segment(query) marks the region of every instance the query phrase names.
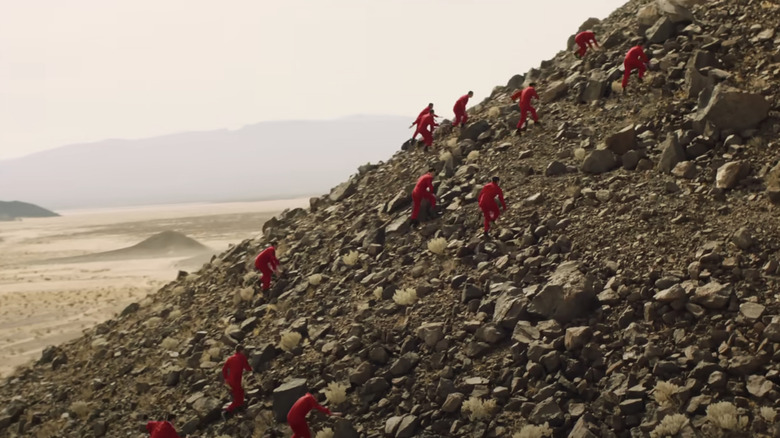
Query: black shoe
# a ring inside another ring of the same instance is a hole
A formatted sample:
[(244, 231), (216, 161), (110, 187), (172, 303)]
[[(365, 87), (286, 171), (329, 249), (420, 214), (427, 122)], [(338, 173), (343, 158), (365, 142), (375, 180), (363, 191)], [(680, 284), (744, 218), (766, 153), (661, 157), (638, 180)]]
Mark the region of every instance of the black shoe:
[(419, 220), (415, 219), (412, 219), (410, 222), (411, 227), (413, 228), (417, 228), (419, 225)]
[(223, 421), (227, 421), (230, 415), (229, 411), (223, 410), (221, 412), (221, 417)]
[(484, 231), (483, 233), (483, 237), (486, 239), (488, 239), (490, 237), (488, 231)]

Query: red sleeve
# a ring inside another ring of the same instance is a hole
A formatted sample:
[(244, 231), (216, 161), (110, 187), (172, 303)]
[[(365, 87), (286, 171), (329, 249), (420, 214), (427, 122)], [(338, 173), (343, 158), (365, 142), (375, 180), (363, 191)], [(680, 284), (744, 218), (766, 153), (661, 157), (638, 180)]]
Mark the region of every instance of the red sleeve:
[(155, 421), (149, 421), (146, 426), (148, 432), (151, 433), (154, 431), (161, 422)]
[(249, 371), (253, 371), (246, 357), (247, 356), (243, 356), (243, 362), (244, 370)]
[(537, 99), (539, 99), (538, 94), (536, 92), (535, 88), (532, 88), (532, 94), (531, 96)]
[(321, 412), (325, 413), (325, 414), (330, 416), (332, 414), (330, 410), (320, 405), (315, 401), (317, 400), (313, 400), (313, 407)]
[(522, 94), (522, 90), (519, 90), (517, 91), (511, 95), (511, 98), (513, 101), (518, 99), (521, 95)]

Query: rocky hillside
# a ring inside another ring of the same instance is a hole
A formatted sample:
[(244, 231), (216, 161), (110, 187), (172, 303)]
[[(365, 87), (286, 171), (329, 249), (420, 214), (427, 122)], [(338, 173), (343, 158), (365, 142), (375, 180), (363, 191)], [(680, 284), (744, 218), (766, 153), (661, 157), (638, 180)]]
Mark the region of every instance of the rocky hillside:
[(21, 218), (53, 217), (60, 216), (56, 213), (33, 204), (17, 201), (0, 201), (0, 221), (7, 220), (13, 220)]
[[(365, 167), (327, 196), (312, 199), (310, 209), (287, 211), (264, 225), (264, 238), (242, 241), (194, 274), (187, 274), (73, 342), (46, 350), (38, 363), (20, 370), (0, 388), (0, 433), (12, 437), (137, 437), (144, 417), (176, 412), (178, 429), (196, 437), (290, 436), (282, 420), (291, 400), (307, 389), (321, 397), (328, 387), (329, 405), (346, 413), (340, 421), (311, 414), (313, 431), (332, 428), (335, 437), (657, 437), (780, 436), (780, 304), (777, 299), (780, 235), (775, 204), (780, 198), (777, 134), (780, 130), (780, 55), (774, 29), (780, 18), (780, 4), (774, 1), (632, 0), (603, 21), (587, 20), (604, 47), (579, 61), (568, 49), (494, 90), (491, 96), (472, 109), (470, 125), (462, 131), (443, 124), (435, 136), (439, 157), (407, 145), (387, 162)], [(250, 346), (255, 375), (247, 379), (248, 411), (223, 423), (218, 408), (230, 398), (219, 377), (220, 366), (238, 340)], [(419, 231), (408, 228), (409, 194), (414, 181), (431, 163), (440, 170), (434, 183), (445, 214), (424, 222)], [(501, 176), (509, 208), (490, 239), (483, 239), (476, 194), (492, 174)], [(508, 97), (516, 87), (533, 80), (539, 84), (542, 127), (532, 125), (521, 138), (512, 134), (520, 113)], [(633, 76), (626, 94), (614, 92), (626, 50), (643, 37), (650, 39), (650, 71), (642, 83)], [(270, 241), (277, 240), (284, 273), (266, 297), (260, 293), (252, 266), (253, 256)], [(336, 405), (340, 385), (346, 388), (346, 398)]]

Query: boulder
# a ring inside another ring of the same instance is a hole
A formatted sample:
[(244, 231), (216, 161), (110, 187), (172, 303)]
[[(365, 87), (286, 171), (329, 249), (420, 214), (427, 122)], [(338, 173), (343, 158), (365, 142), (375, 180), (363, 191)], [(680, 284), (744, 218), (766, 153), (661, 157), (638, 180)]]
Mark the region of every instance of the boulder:
[(682, 23), (689, 23), (693, 21), (693, 15), (691, 11), (676, 0), (656, 0), (659, 12), (669, 18), (671, 22), (675, 24)]
[(286, 422), (287, 415), (290, 409), (297, 400), (309, 391), (305, 379), (294, 379), (279, 386), (273, 390), (272, 397), (272, 407), (274, 418), (277, 422)]
[(714, 281), (696, 288), (692, 301), (699, 304), (708, 309), (723, 309), (728, 305), (730, 298), (732, 289), (730, 284), (723, 285)]
[(564, 345), (567, 350), (576, 350), (582, 348), (590, 339), (592, 335), (592, 330), (586, 326), (581, 327), (571, 327), (566, 329), (564, 339)]
[(357, 182), (353, 177), (331, 189), (329, 197), (331, 201), (336, 202), (342, 201), (355, 194), (357, 190)]
[(564, 96), (568, 90), (568, 85), (562, 80), (552, 82), (541, 94), (540, 97), (545, 102), (551, 102), (556, 100)]
[(617, 167), (618, 163), (615, 155), (612, 151), (605, 149), (597, 149), (588, 154), (583, 161), (581, 168), (583, 172), (594, 174), (598, 174), (605, 173)]
[(417, 329), (417, 336), (422, 340), (423, 340), (428, 347), (434, 347), (438, 342), (444, 338), (444, 323), (425, 323)]
[(605, 142), (606, 148), (618, 155), (622, 155), (636, 147), (636, 133), (633, 125), (626, 127), (621, 130), (606, 137)]
[(686, 156), (682, 146), (681, 146), (675, 133), (670, 133), (661, 147), (662, 151), (661, 156), (657, 165), (657, 170), (668, 173), (672, 171), (677, 164), (686, 160)]
[(476, 142), (481, 134), (490, 129), (490, 125), (488, 121), (483, 120), (476, 122), (468, 124), (465, 129), (462, 129), (460, 134), (459, 139), (460, 140), (468, 139)]
[(748, 163), (741, 161), (737, 161), (733, 162), (729, 162), (723, 165), (717, 170), (716, 179), (716, 187), (722, 189), (731, 189), (735, 187), (739, 181), (747, 176), (750, 170)]
[(745, 92), (719, 83), (714, 89), (705, 106), (701, 108), (695, 117), (695, 121), (700, 122), (709, 121), (722, 130), (734, 130), (739, 131), (754, 128), (769, 115), (770, 104), (761, 94)]
[(589, 103), (600, 99), (605, 96), (606, 90), (607, 92), (609, 82), (606, 76), (606, 74), (600, 71), (593, 71), (579, 97), (579, 101), (583, 103)]
[(532, 299), (527, 312), (555, 320), (562, 324), (567, 323), (574, 319), (588, 314), (597, 301), (592, 278), (581, 273), (579, 263), (574, 261), (561, 263), (551, 277), (547, 284)]
[(673, 36), (675, 31), (675, 25), (668, 16), (662, 16), (649, 28), (646, 30), (645, 35), (648, 41), (656, 44), (664, 42)]

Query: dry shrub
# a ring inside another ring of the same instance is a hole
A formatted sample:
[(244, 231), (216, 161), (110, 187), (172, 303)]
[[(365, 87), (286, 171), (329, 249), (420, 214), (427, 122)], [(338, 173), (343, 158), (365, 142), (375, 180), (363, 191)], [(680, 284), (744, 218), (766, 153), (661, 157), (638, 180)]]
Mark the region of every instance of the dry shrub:
[(280, 347), (283, 351), (289, 352), (296, 348), (299, 344), (302, 337), (300, 333), (296, 331), (288, 331), (281, 334)]
[(245, 285), (249, 285), (253, 284), (258, 280), (259, 276), (256, 272), (252, 271), (249, 272), (243, 276), (243, 284)]
[(485, 400), (484, 401), (476, 397), (471, 397), (462, 404), (462, 412), (467, 415), (470, 421), (480, 420), (491, 417), (496, 408), (496, 401), (491, 399)]
[(659, 405), (663, 407), (670, 408), (674, 407), (676, 403), (674, 399), (674, 394), (681, 388), (674, 384), (668, 382), (662, 381), (658, 381), (655, 387), (653, 394), (654, 399)]
[(76, 401), (70, 405), (70, 411), (80, 418), (83, 419), (87, 418), (91, 414), (92, 410), (91, 406), (87, 402), (81, 401)]
[(240, 290), (239, 293), (240, 298), (244, 301), (249, 301), (253, 298), (254, 294), (254, 288), (252, 287), (247, 287)]
[(220, 359), (222, 355), (221, 350), (219, 347), (211, 347), (211, 348), (207, 350), (207, 353), (213, 362), (214, 361)]
[(440, 237), (430, 240), (427, 245), (429, 251), (434, 254), (440, 255), (444, 254), (444, 252), (448, 244), (447, 239)]
[(407, 288), (396, 291), (393, 297), (394, 302), (399, 305), (406, 306), (412, 305), (417, 302), (418, 298), (417, 294), (415, 289), (411, 288)]
[(651, 438), (663, 438), (669, 436), (674, 436), (685, 426), (688, 421), (687, 416), (680, 414), (676, 414), (672, 415), (668, 415), (662, 419), (660, 423), (656, 427), (650, 434)]
[(345, 265), (350, 267), (355, 265), (357, 262), (359, 257), (359, 253), (357, 251), (351, 250), (350, 252), (342, 256), (342, 260)]
[(775, 422), (777, 414), (776, 410), (770, 407), (768, 407), (764, 406), (759, 409), (759, 413), (760, 415), (767, 423), (772, 424)]
[(383, 287), (379, 286), (374, 289), (373, 294), (374, 299), (378, 301), (381, 301), (383, 296)]
[(523, 426), (519, 432), (514, 434), (512, 438), (538, 438), (551, 437), (553, 432), (548, 423), (539, 426), (537, 425), (527, 425)]
[(167, 338), (163, 339), (160, 345), (162, 349), (168, 351), (172, 351), (176, 349), (178, 347), (179, 343), (177, 340), (169, 337), (165, 337)]
[(150, 328), (153, 328), (158, 326), (163, 322), (162, 318), (158, 317), (152, 317), (148, 319), (147, 319), (144, 325)]
[(345, 402), (347, 398), (346, 395), (347, 385), (344, 385), (337, 382), (330, 382), (327, 386), (323, 391), (329, 403), (333, 405), (338, 405)]
[(320, 274), (314, 274), (308, 277), (308, 281), (311, 286), (317, 286), (322, 283), (323, 276)]
[(706, 419), (719, 428), (725, 430), (746, 430), (748, 423), (748, 416), (739, 416), (736, 406), (729, 402), (724, 401), (709, 405), (706, 410)]
[(179, 318), (182, 314), (182, 312), (179, 308), (172, 310), (169, 315), (169, 319), (175, 319)]
[(474, 150), (474, 151), (469, 152), (469, 153), (467, 156), (467, 162), (475, 162), (479, 157), (479, 151)]
[(332, 438), (334, 437), (334, 433), (332, 429), (330, 428), (324, 428), (318, 432), (317, 433), (315, 437), (316, 438)]
[(439, 157), (440, 161), (445, 162), (446, 162), (453, 158), (453, 156), (451, 152), (445, 149), (444, 149), (440, 151)]
[(186, 290), (183, 286), (176, 286), (176, 287), (172, 289), (172, 294), (175, 295), (179, 295), (183, 294)]

